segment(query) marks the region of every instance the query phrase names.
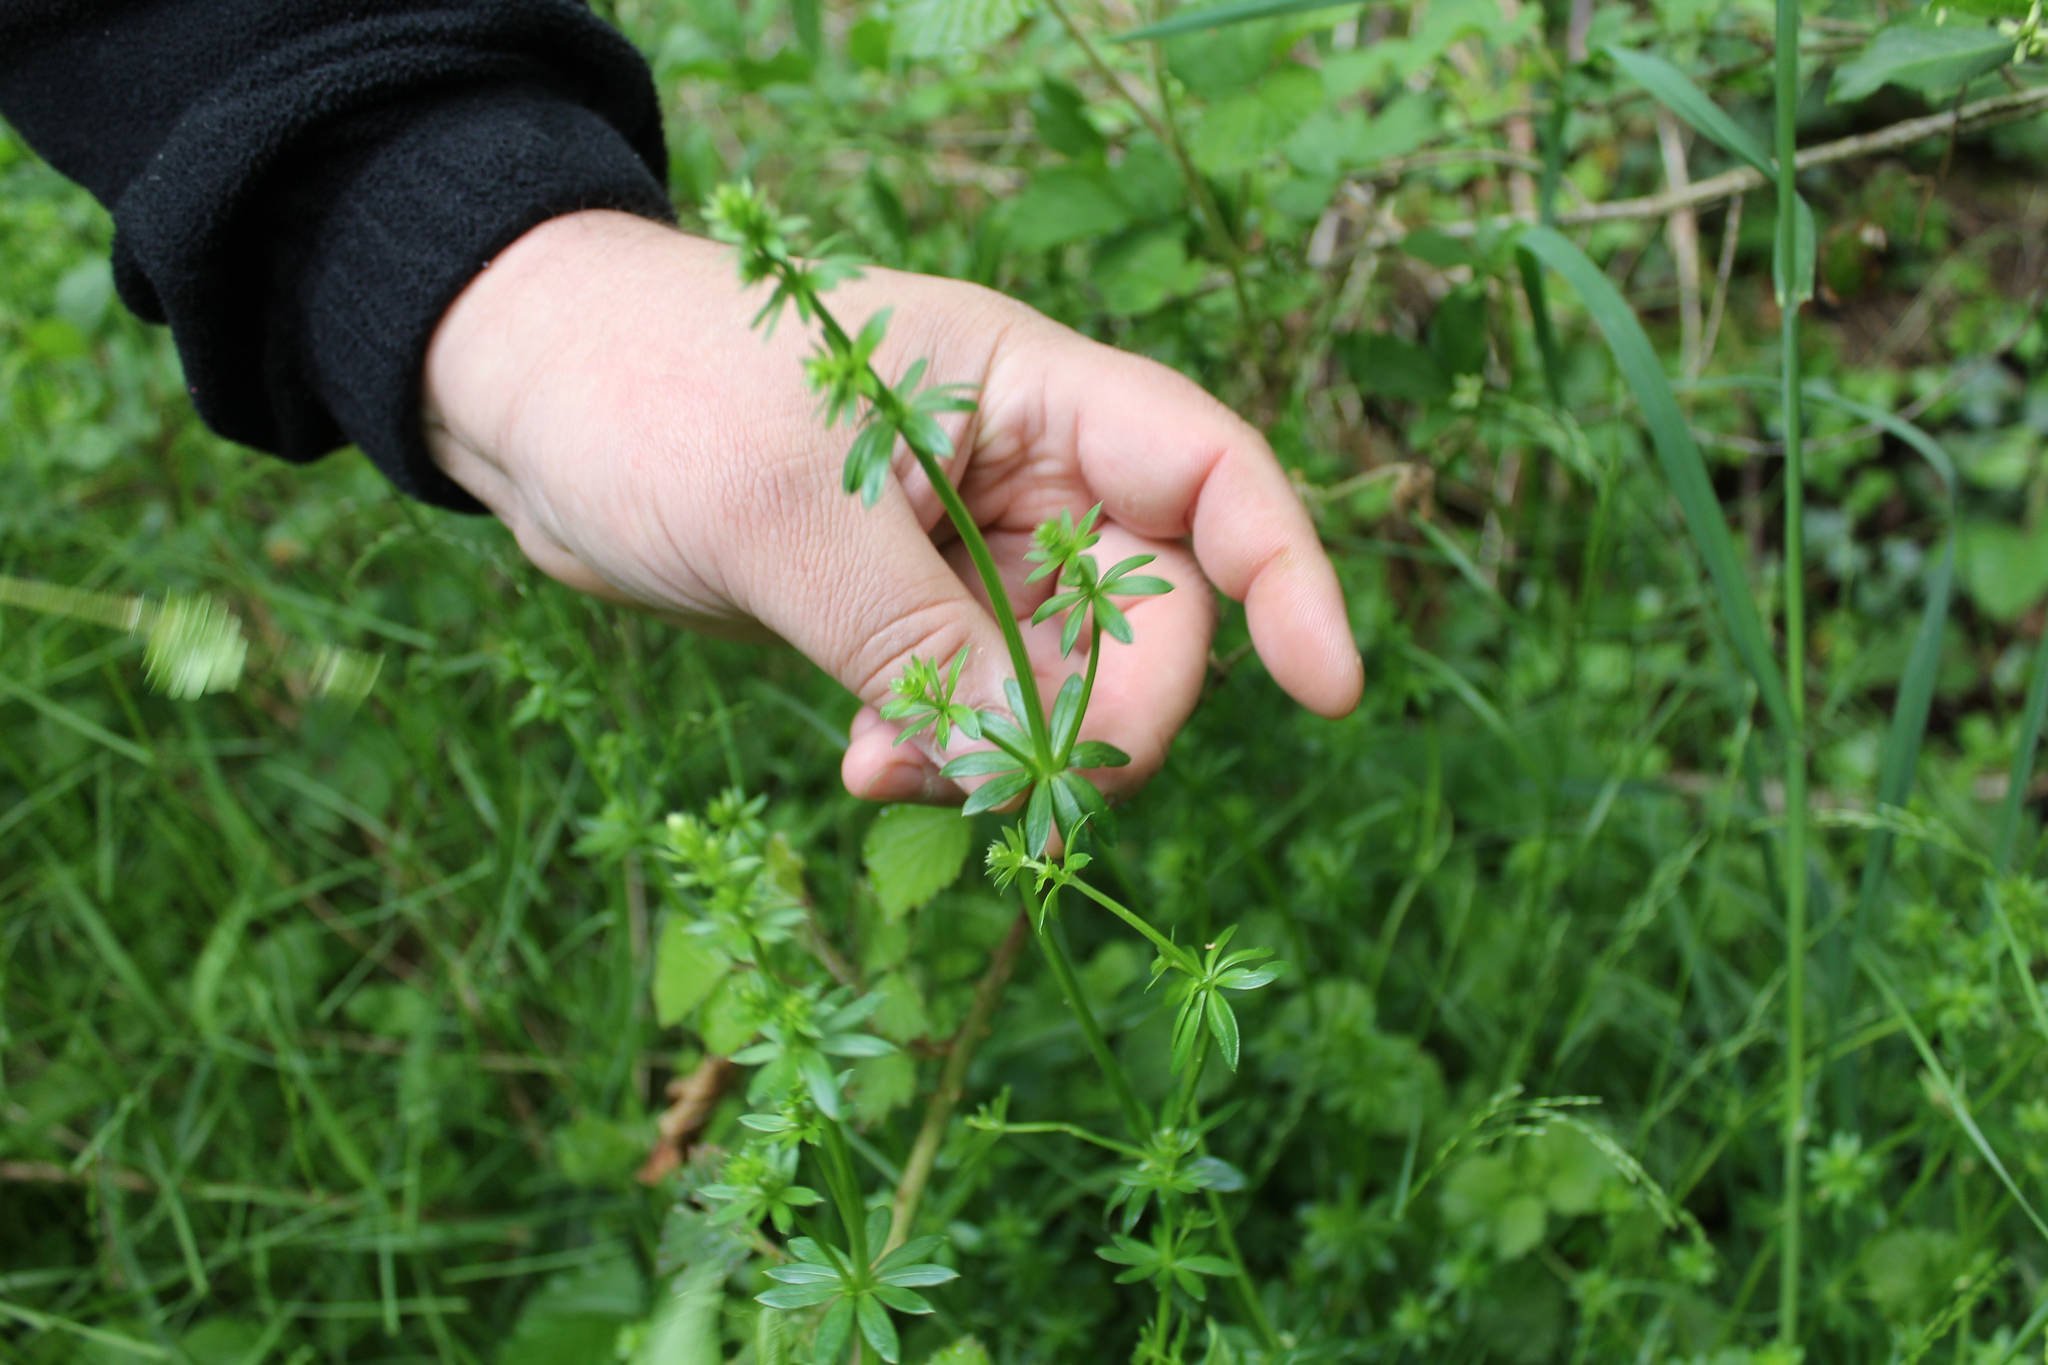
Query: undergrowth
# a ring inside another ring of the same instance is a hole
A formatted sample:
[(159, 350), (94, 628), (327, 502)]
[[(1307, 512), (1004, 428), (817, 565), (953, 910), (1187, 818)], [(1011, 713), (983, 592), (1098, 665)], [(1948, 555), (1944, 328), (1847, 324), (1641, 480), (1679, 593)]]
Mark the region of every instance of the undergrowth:
[[(957, 0), (838, 5), (616, 0), (672, 102), (672, 185), (818, 350), (821, 419), (848, 424), (847, 491), (871, 501), (905, 459), (946, 499), (950, 433), (974, 398), (871, 368), (882, 320), (835, 316), (828, 287), (862, 259), (974, 278), (1197, 375), (1269, 430), (1338, 560), (1369, 669), (1366, 705), (1335, 726), (1285, 710), (1226, 615), (1205, 699), (1162, 774), (1112, 822), (1087, 773), (1121, 757), (1080, 737), (1094, 660), (1131, 598), (1165, 588), (1138, 563), (1097, 564), (1084, 508), (1038, 532), (1070, 675), (1040, 695), (1001, 582), (949, 501), (1014, 656), (1003, 707), (965, 705), (959, 658), (917, 661), (887, 714), (948, 752), (970, 811), (858, 807), (831, 784), (850, 703), (787, 655), (674, 635), (541, 582), (497, 528), (399, 505), (353, 460), (288, 471), (226, 449), (191, 418), (170, 349), (111, 304), (102, 218), (0, 134), (0, 906), (0, 1355), (32, 1361), (1382, 1360), (1997, 1361), (2039, 1358), (2048, 1311), (2047, 889), (2039, 879), (2037, 746), (2047, 706), (2047, 210), (2039, 6), (1982, 0), (1938, 12), (1817, 5), (1107, 5)], [(749, 182), (838, 234), (821, 248)]]

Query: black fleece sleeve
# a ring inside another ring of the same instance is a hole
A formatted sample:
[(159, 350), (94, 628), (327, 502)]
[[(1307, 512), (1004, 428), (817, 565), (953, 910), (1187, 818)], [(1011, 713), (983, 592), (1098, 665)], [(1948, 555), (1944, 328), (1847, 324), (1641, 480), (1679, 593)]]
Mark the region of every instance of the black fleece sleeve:
[(301, 461), (353, 439), (404, 491), (445, 506), (475, 507), (427, 458), (420, 420), (423, 356), (436, 321), (461, 288), (524, 230), (569, 210), (605, 207), (668, 219), (660, 113), (646, 66), (628, 42), (573, 0), (0, 0), (0, 112), (55, 167), (93, 192), (113, 212), (115, 277), (123, 300), (142, 317), (170, 324), (198, 412), (223, 436)]

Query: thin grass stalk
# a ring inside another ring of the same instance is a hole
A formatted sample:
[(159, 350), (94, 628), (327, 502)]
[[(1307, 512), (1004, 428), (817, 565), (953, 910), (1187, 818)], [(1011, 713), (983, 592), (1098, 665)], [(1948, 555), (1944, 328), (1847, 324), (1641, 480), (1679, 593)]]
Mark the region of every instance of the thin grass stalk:
[[(903, 414), (893, 392), (869, 366), (882, 398), (883, 415), (893, 422), (922, 470), (966, 549), (985, 588), (1000, 629), (1028, 714), (1017, 718), (1024, 723), (1044, 759), (1050, 760), (1050, 747), (1045, 712), (1022, 631), (980, 527), (941, 465), (952, 452), (933, 452), (904, 430)], [(851, 347), (851, 340), (844, 328), (813, 294), (809, 301), (821, 326), (840, 347)]]
[(1052, 912), (1059, 890), (1055, 889), (1042, 899), (1026, 884), (1023, 893), (1040, 948), (1083, 1036), (1084, 1043), (1113, 1092), (1126, 1127), (1135, 1142), (1145, 1143), (1151, 1135), (1152, 1123), (1125, 1070), (1116, 1057), (1083, 994), (1076, 970), (1057, 934)]
[(1787, 723), (1783, 737), (1786, 826), (1785, 910), (1787, 950), (1786, 1067), (1783, 1100), (1783, 1181), (1781, 1219), (1779, 1333), (1787, 1347), (1799, 1341), (1802, 1243), (1803, 1147), (1806, 1126), (1805, 1009), (1807, 950), (1807, 741), (1805, 717), (1805, 610), (1803, 576), (1803, 467), (1798, 258), (1797, 121), (1799, 94), (1800, 0), (1778, 0), (1776, 15), (1775, 105), (1777, 216), (1776, 251), (1781, 281), (1781, 422), (1785, 454), (1784, 537), (1784, 641)]

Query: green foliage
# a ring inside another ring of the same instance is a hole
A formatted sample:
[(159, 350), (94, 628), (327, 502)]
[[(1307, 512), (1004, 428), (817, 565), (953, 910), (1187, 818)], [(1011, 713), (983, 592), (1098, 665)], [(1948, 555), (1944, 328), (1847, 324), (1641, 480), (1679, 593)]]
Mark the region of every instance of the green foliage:
[(899, 916), (924, 904), (954, 882), (965, 865), (970, 848), (971, 828), (952, 812), (917, 805), (884, 807), (870, 827), (863, 844), (863, 862), (884, 914)]
[(1886, 85), (1897, 85), (1934, 100), (1949, 97), (1975, 79), (1989, 74), (2015, 59), (2014, 39), (1996, 29), (1962, 24), (1935, 26), (1909, 21), (1886, 28), (1857, 57), (1838, 68), (1830, 89), (1830, 98), (1841, 103), (1865, 99)]
[[(297, 470), (233, 453), (197, 426), (168, 343), (118, 308), (102, 216), (3, 131), (0, 140), (0, 937), (0, 1356), (9, 1360), (810, 1362), (828, 1349), (909, 1360), (1850, 1362), (2039, 1359), (2048, 1261), (2048, 1005), (2036, 749), (2045, 722), (2048, 327), (2043, 321), (2039, 17), (2029, 0), (1974, 0), (1925, 15), (1806, 3), (1790, 132), (1834, 152), (1797, 177), (1792, 211), (1670, 196), (1733, 167), (1779, 175), (1770, 15), (1687, 0), (1569, 15), (1529, 4), (790, 4), (625, 0), (609, 7), (660, 73), (678, 199), (703, 200), (778, 321), (818, 339), (809, 374), (846, 444), (846, 486), (873, 501), (906, 449), (946, 474), (969, 396), (872, 371), (887, 317), (831, 319), (829, 289), (867, 261), (970, 278), (1193, 375), (1268, 434), (1334, 552), (1372, 679), (1361, 713), (1335, 726), (1291, 713), (1258, 673), (1241, 614), (1225, 607), (1203, 702), (1157, 780), (1109, 823), (1086, 773), (1122, 757), (1080, 741), (1090, 676), (1146, 566), (1096, 563), (1085, 504), (1044, 509), (1023, 604), (1051, 600), (1070, 649), (1060, 686), (966, 699), (967, 657), (914, 661), (884, 714), (973, 790), (978, 813), (863, 809), (836, 789), (834, 748), (854, 705), (786, 654), (696, 639), (573, 596), (526, 569), (502, 528), (403, 507), (352, 456)], [(1986, 125), (1857, 153), (1899, 122), (1987, 105)], [(1788, 477), (1785, 367), (1796, 358), (1800, 478)]]

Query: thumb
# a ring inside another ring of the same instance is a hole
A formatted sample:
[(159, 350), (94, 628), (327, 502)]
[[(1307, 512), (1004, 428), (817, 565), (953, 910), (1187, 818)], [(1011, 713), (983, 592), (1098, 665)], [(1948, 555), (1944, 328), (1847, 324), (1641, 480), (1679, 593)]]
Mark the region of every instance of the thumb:
[(950, 566), (900, 494), (893, 490), (870, 509), (847, 497), (833, 511), (834, 535), (803, 538), (803, 553), (782, 562), (775, 591), (765, 594), (755, 616), (841, 683), (863, 703), (842, 762), (842, 778), (852, 795), (875, 800), (958, 800), (959, 789), (938, 776), (939, 767), (965, 750), (957, 731), (943, 752), (930, 729), (898, 745), (898, 727), (875, 714), (892, 696), (892, 685), (914, 657), (930, 660), (943, 670), (963, 647), (969, 652), (954, 699), (972, 708), (1001, 707), (1007, 656), (1002, 634), (993, 617)]

